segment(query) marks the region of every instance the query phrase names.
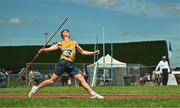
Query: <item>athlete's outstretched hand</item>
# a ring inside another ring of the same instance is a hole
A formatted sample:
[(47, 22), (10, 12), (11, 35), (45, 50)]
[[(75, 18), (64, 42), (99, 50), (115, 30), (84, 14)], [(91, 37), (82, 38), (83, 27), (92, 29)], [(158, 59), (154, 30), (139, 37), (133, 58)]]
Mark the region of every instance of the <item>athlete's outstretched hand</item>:
[(45, 53), (46, 52), (45, 48), (43, 48), (39, 50), (38, 53), (39, 54)]
[(95, 52), (95, 55), (99, 55), (100, 54), (100, 50), (93, 51)]

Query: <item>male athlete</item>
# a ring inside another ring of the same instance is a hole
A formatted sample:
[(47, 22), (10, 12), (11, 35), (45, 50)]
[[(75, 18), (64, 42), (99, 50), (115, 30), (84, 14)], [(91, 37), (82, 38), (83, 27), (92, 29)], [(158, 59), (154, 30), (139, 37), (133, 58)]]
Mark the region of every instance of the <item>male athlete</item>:
[(103, 99), (104, 97), (93, 91), (93, 90), (88, 84), (85, 80), (83, 76), (79, 72), (78, 68), (76, 66), (73, 62), (75, 58), (76, 52), (76, 51), (83, 55), (97, 55), (100, 53), (99, 50), (93, 51), (94, 52), (84, 50), (78, 45), (76, 41), (72, 41), (70, 38), (70, 32), (68, 29), (64, 29), (61, 33), (61, 36), (63, 40), (61, 43), (58, 43), (48, 48), (43, 48), (38, 51), (39, 54), (45, 53), (61, 49), (62, 51), (62, 55), (61, 53), (60, 59), (57, 64), (57, 66), (54, 73), (53, 74), (50, 79), (44, 81), (37, 86), (33, 86), (30, 92), (29, 93), (29, 98), (33, 97), (31, 96), (35, 94), (36, 94), (38, 90), (46, 86), (54, 84), (60, 77), (63, 72), (68, 72), (69, 75), (79, 81), (82, 85), (88, 92), (90, 94), (90, 98), (92, 98)]

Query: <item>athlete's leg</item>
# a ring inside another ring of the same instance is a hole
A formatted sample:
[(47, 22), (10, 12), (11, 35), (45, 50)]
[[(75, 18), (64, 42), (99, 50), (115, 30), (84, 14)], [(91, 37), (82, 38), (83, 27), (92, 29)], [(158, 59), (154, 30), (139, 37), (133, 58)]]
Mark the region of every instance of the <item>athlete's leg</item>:
[(103, 99), (104, 97), (93, 91), (93, 90), (85, 80), (83, 76), (80, 74), (78, 74), (73, 77), (78, 80), (84, 88), (88, 91), (91, 96), (90, 98), (94, 98)]
[(57, 76), (57, 75), (53, 73), (53, 74), (50, 79), (44, 81), (37, 86), (39, 89), (44, 87), (50, 85), (54, 84), (59, 78), (59, 76)]
[(59, 78), (59, 76), (55, 74), (53, 74), (50, 79), (44, 81), (37, 86), (33, 86), (30, 92), (29, 91), (29, 95), (28, 95), (30, 99), (32, 96), (32, 95), (36, 94), (38, 90), (49, 85), (51, 85), (55, 83)]
[(91, 94), (93, 91), (91, 87), (89, 85), (85, 80), (83, 76), (80, 74), (78, 74), (73, 77), (78, 80), (87, 91)]
[(68, 71), (70, 76), (73, 77), (80, 82), (83, 87), (88, 91), (91, 96), (90, 98), (94, 98), (103, 99), (104, 97), (93, 91), (93, 90), (85, 80), (83, 75), (82, 77), (82, 74), (79, 73), (79, 70), (76, 66), (76, 65), (70, 62), (69, 62), (67, 66)]

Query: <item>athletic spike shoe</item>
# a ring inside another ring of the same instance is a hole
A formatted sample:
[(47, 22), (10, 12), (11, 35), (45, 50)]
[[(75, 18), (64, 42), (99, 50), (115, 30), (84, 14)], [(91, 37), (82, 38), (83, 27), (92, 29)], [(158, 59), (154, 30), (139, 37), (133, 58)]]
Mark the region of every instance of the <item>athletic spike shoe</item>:
[(96, 95), (91, 95), (90, 98), (92, 99), (96, 99), (94, 98), (99, 99), (104, 99), (104, 97), (98, 94), (94, 94)]
[(38, 89), (38, 87), (37, 86), (33, 86), (31, 90), (28, 95), (29, 99), (30, 98), (37, 93)]

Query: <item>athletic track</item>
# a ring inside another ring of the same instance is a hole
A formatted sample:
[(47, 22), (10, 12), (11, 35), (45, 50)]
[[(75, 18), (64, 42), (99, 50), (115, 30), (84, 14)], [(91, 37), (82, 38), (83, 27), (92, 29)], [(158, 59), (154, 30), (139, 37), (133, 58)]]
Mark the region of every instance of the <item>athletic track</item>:
[[(103, 97), (104, 95), (105, 99), (127, 99), (129, 98), (134, 99), (132, 98), (139, 99), (151, 99), (155, 98), (162, 99), (169, 99), (171, 98), (180, 99), (180, 95), (123, 95), (125, 94), (121, 95), (122, 94), (116, 95), (104, 94)], [(78, 99), (89, 99), (89, 95), (74, 95), (76, 94), (70, 95), (56, 95), (52, 94), (54, 95), (47, 94), (49, 95), (36, 95), (31, 98), (63, 98)], [(24, 94), (19, 95), (17, 94), (0, 94), (0, 98), (7, 98), (5, 99), (11, 98), (15, 98), (24, 99), (28, 98), (28, 96)]]

